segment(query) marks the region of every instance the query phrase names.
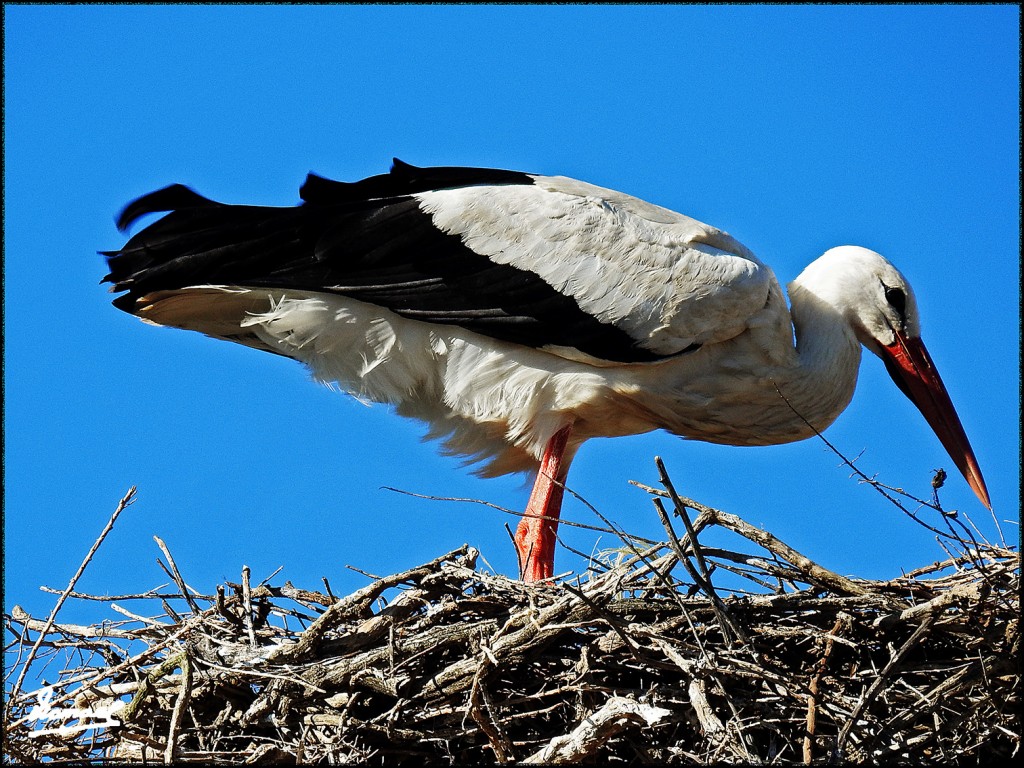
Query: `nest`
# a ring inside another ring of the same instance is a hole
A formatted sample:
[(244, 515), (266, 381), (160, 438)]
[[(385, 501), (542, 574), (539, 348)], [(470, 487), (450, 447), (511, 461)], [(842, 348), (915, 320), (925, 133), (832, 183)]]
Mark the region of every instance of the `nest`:
[[(414, 569), (377, 579), (346, 597), (284, 585), (250, 584), (248, 573), (204, 596), (189, 588), (160, 540), (176, 591), (98, 598), (64, 590), (62, 599), (145, 600), (152, 608), (144, 616), (116, 605), (119, 621), (80, 627), (29, 617), (17, 607), (4, 619), (22, 653), (17, 683), (9, 685), (3, 751), (10, 762), (160, 762), (405, 765), (596, 763), (608, 764), (992, 762), (1011, 759), (1019, 752), (1019, 554), (985, 542), (952, 514), (941, 513), (946, 560), (886, 582), (848, 578), (832, 572), (739, 518), (678, 496), (663, 475), (664, 489), (649, 488), (668, 535), (661, 544), (623, 536), (624, 545), (581, 575), (532, 586), (476, 569), (477, 552), (467, 545)], [(22, 692), (27, 664), (49, 654), (65, 659), (58, 683)], [(738, 533), (736, 551), (703, 544), (715, 528)]]

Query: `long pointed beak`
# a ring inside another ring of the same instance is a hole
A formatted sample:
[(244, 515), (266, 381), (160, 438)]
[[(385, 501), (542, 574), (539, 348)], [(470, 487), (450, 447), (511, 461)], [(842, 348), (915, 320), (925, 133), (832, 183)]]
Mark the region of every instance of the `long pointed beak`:
[(919, 338), (908, 337), (894, 330), (896, 339), (892, 345), (882, 347), (882, 358), (890, 375), (898, 386), (919, 409), (980, 501), (991, 511), (990, 498), (976, 458), (954, 406), (925, 346)]

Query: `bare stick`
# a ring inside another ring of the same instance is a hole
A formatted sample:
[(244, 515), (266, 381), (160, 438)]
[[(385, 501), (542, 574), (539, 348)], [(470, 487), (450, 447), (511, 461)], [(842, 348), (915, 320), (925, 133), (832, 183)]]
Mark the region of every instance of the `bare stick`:
[(8, 696), (8, 706), (12, 706), (20, 691), (26, 675), (46, 635), (54, 623), (59, 611), (101, 544), (111, 530), (118, 517), (134, 500), (136, 492), (136, 487), (132, 486), (118, 504), (103, 530), (95, 541), (49, 615), (43, 630), (39, 632), (37, 639), (29, 653), (13, 688)]
[[(687, 497), (677, 496), (678, 503), (702, 513), (693, 527), (698, 532), (703, 528), (702, 519), (706, 519), (706, 524), (716, 524), (726, 528), (761, 546), (765, 549), (789, 563), (816, 582), (824, 585), (841, 594), (858, 595), (868, 594), (868, 590), (849, 579), (826, 569), (790, 547), (773, 535), (748, 523), (735, 515), (701, 504)], [(653, 495), (670, 498), (670, 494), (666, 491), (648, 486), (635, 481), (629, 482)]]
[[(514, 754), (511, 742), (492, 718), (493, 707), (484, 679), (493, 663), (491, 654), (486, 646), (481, 645), (479, 666), (472, 680), (468, 713), (483, 731), (493, 752), (500, 763), (514, 762)], [(503, 627), (491, 639), (501, 634)]]
[[(628, 539), (650, 546), (659, 543), (647, 538), (641, 537), (626, 533), (622, 528), (614, 523), (604, 515), (590, 502), (582, 496), (567, 486), (563, 486), (564, 490), (571, 495), (585, 506), (606, 525), (608, 529), (617, 536), (625, 543), (629, 545)], [(602, 529), (598, 528), (596, 530), (600, 531)]]
[(123, 723), (127, 723), (134, 718), (146, 697), (150, 691), (160, 679), (168, 675), (176, 668), (183, 668), (186, 658), (185, 651), (167, 658), (149, 671), (145, 678), (141, 680), (135, 694), (130, 702), (119, 712), (118, 717)]
[(257, 586), (264, 586), (270, 582), (274, 577), (284, 569), (284, 566), (279, 566), (270, 574), (262, 580), (261, 580)]
[(186, 584), (169, 550), (164, 542), (159, 537), (154, 535), (154, 539), (167, 559), (171, 572), (171, 576), (193, 612), (199, 613), (201, 610), (193, 598), (190, 593), (190, 589)]
[[(138, 654), (106, 669), (92, 670), (88, 672), (74, 675), (61, 681), (62, 687), (66, 688), (81, 681), (87, 685), (94, 685), (99, 681), (108, 678), (112, 679), (125, 670), (131, 668), (137, 668), (180, 638), (191, 632), (204, 621), (209, 613), (216, 609), (211, 608), (201, 614), (192, 616), (172, 634)], [(51, 699), (50, 705), (55, 706), (75, 697), (78, 691), (69, 691)], [(31, 719), (31, 714), (7, 725), (9, 729)], [(118, 716), (124, 717), (132, 702)], [(8, 700), (9, 705), (14, 700), (12, 696)]]
[[(711, 599), (716, 613), (723, 628), (727, 626), (735, 637), (745, 644), (750, 641), (741, 625), (734, 621), (726, 606), (713, 587), (710, 571), (707, 565), (694, 527), (686, 510), (686, 506), (677, 493), (660, 456), (655, 456), (655, 463), (659, 473), (659, 479), (669, 494), (677, 513), (683, 520), (687, 533), (687, 540), (699, 567), (703, 583), (702, 587)], [(679, 546), (670, 522), (660, 504), (656, 504), (663, 523), (667, 528), (675, 546)]]
[(601, 708), (582, 719), (575, 729), (566, 735), (553, 738), (548, 744), (521, 762), (527, 764), (576, 763), (596, 753), (604, 743), (628, 726), (654, 725), (671, 713), (667, 710), (641, 703), (627, 697), (611, 696)]
[(804, 738), (803, 759), (805, 764), (811, 764), (813, 759), (813, 743), (816, 730), (817, 714), (817, 702), (819, 686), (832, 652), (834, 637), (847, 625), (847, 616), (840, 614), (826, 640), (821, 659), (817, 663), (814, 675), (809, 683), (808, 704), (806, 722), (806, 733)]
[(859, 718), (861, 713), (873, 700), (890, 674), (905, 656), (919, 641), (929, 629), (936, 618), (936, 614), (928, 614), (908, 639), (892, 657), (872, 684), (860, 699), (839, 733), (835, 748), (836, 755), (840, 757), (850, 731)]
[(253, 622), (253, 615), (250, 582), (250, 569), (248, 565), (243, 565), (242, 570), (242, 595), (244, 611), (243, 618), (244, 624), (249, 638), (250, 646), (255, 649), (257, 645)]
[(337, 602), (338, 598), (334, 595), (327, 577), (321, 577), (325, 588), (326, 593), (332, 602)]
[[(108, 626), (100, 627), (55, 623), (47, 630), (45, 621), (34, 619), (18, 605), (12, 608), (10, 620), (23, 624), (25, 630), (38, 631), (53, 631), (64, 635), (103, 640), (110, 638), (132, 639), (141, 634), (138, 630), (121, 630)], [(24, 647), (25, 642), (19, 642), (19, 647)]]
[(181, 672), (181, 688), (173, 709), (170, 721), (167, 744), (164, 756), (164, 764), (169, 765), (174, 764), (177, 748), (177, 737), (180, 730), (185, 708), (191, 695), (192, 687), (192, 664), (187, 654), (183, 654), (180, 664)]
[(642, 658), (639, 656), (637, 647), (620, 625), (620, 621), (606, 611), (585, 593), (582, 589), (578, 589), (567, 583), (563, 583), (563, 588), (567, 590), (589, 606), (595, 614), (601, 616), (618, 636), (622, 640), (624, 644), (638, 660), (642, 662)]
[[(776, 391), (787, 405), (814, 433), (817, 437), (857, 475), (913, 520), (919, 524), (940, 536), (950, 536), (920, 519), (917, 515), (906, 508), (901, 502), (887, 491), (891, 491), (910, 499), (924, 506), (937, 511), (945, 517), (949, 516), (940, 506), (920, 499), (906, 492), (902, 489), (892, 487), (884, 484), (874, 478), (868, 476), (840, 451), (815, 427), (800, 414), (776, 385)], [(1005, 539), (994, 511), (990, 510), (995, 527), (1001, 541), (1005, 546)], [(942, 484), (936, 485), (933, 479), (933, 488), (937, 489)], [(935, 502), (939, 501), (935, 493)], [(955, 534), (951, 538), (959, 539)]]
[(133, 620), (152, 628), (162, 628), (174, 625), (169, 624), (131, 612), (116, 603), (111, 603), (111, 609)]
[[(744, 631), (732, 618), (727, 608), (708, 579), (694, 568), (675, 534), (668, 515), (663, 506), (660, 499), (653, 499), (654, 503), (662, 523), (669, 535), (669, 542), (679, 559), (696, 583), (708, 596), (723, 633), (727, 640), (737, 639), (745, 644), (749, 644), (749, 639)], [(696, 536), (691, 541), (691, 547), (696, 552)]]
[[(382, 489), (417, 498), (435, 501), (443, 501), (478, 504), (493, 508), (506, 514), (521, 518), (526, 517), (526, 513), (508, 509), (493, 503), (478, 499), (459, 497), (448, 497), (417, 493), (391, 487), (386, 486)], [(566, 518), (531, 514), (529, 517), (541, 520), (556, 521), (563, 525), (572, 527), (619, 535), (616, 530), (572, 521)], [(575, 496), (571, 490), (565, 489)]]
[[(112, 595), (92, 595), (85, 593), (73, 591), (69, 593), (69, 597), (86, 600), (105, 602), (131, 600), (138, 600), (154, 598), (179, 599), (185, 597), (179, 593), (160, 593), (156, 591), (168, 585), (164, 584), (149, 591), (140, 593)], [(53, 594), (62, 594), (63, 590), (56, 589), (46, 586), (39, 586), (41, 591)], [(212, 601), (214, 596), (196, 595), (201, 599)]]
[(655, 456), (655, 463), (659, 473), (659, 480), (669, 494), (678, 515), (682, 518), (687, 531), (689, 543), (705, 581), (710, 585), (710, 574), (702, 553), (695, 531), (686, 510), (686, 506), (682, 501), (677, 493), (660, 456)]
[(318, 645), (329, 630), (342, 622), (348, 616), (362, 613), (371, 602), (388, 589), (415, 578), (422, 578), (428, 574), (440, 569), (442, 563), (454, 561), (460, 556), (465, 556), (471, 551), (466, 544), (459, 548), (437, 558), (424, 565), (382, 578), (373, 583), (362, 588), (346, 598), (329, 606), (303, 634), (300, 640), (294, 643), (280, 645), (268, 654), (267, 660), (276, 663), (287, 663), (301, 658), (312, 651)]

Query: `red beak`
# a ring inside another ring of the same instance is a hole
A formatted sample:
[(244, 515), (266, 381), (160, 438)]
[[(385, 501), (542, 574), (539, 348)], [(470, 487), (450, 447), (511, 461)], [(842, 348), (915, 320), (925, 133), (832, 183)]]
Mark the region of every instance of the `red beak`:
[(898, 386), (919, 409), (976, 495), (987, 508), (991, 510), (989, 495), (974, 453), (947, 391), (922, 341), (918, 338), (907, 337), (894, 329), (895, 339), (893, 344), (882, 347), (882, 358), (890, 375)]

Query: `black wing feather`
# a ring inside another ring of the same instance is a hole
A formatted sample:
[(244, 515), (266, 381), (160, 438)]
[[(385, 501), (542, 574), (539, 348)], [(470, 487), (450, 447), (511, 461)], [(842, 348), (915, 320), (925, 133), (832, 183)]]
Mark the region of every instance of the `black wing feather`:
[(311, 173), (300, 189), (300, 198), (309, 203), (327, 204), (352, 202), (412, 195), (419, 192), (479, 185), (532, 184), (534, 179), (524, 172), (495, 169), (464, 167), (439, 167), (421, 168), (394, 158), (390, 173), (373, 176), (356, 182), (343, 182), (327, 179)]
[(181, 184), (174, 184), (141, 197), (126, 206), (117, 217), (116, 224), (119, 231), (125, 231), (142, 216), (151, 213), (166, 212), (178, 209), (191, 208), (218, 207), (222, 205), (200, 195), (193, 190)]
[(107, 255), (114, 291), (128, 291), (113, 302), (119, 308), (132, 313), (136, 299), (150, 292), (206, 284), (329, 292), (382, 306), (400, 315), (422, 321), (454, 325), (498, 339), (534, 347), (553, 345), (572, 348), (601, 359), (617, 362), (644, 362), (660, 359), (617, 326), (599, 321), (582, 310), (573, 298), (560, 293), (530, 271), (496, 263), (467, 247), (458, 235), (441, 232), (412, 195), (426, 190), (484, 184), (529, 184), (534, 178), (520, 172), (473, 168), (416, 168), (396, 160), (392, 173), (352, 183), (337, 182), (310, 175), (303, 187), (303, 205), (285, 208), (227, 205), (212, 201), (179, 184), (160, 190), (131, 203), (117, 220), (126, 227), (141, 215), (169, 210), (168, 214), (131, 238), (121, 250)]

